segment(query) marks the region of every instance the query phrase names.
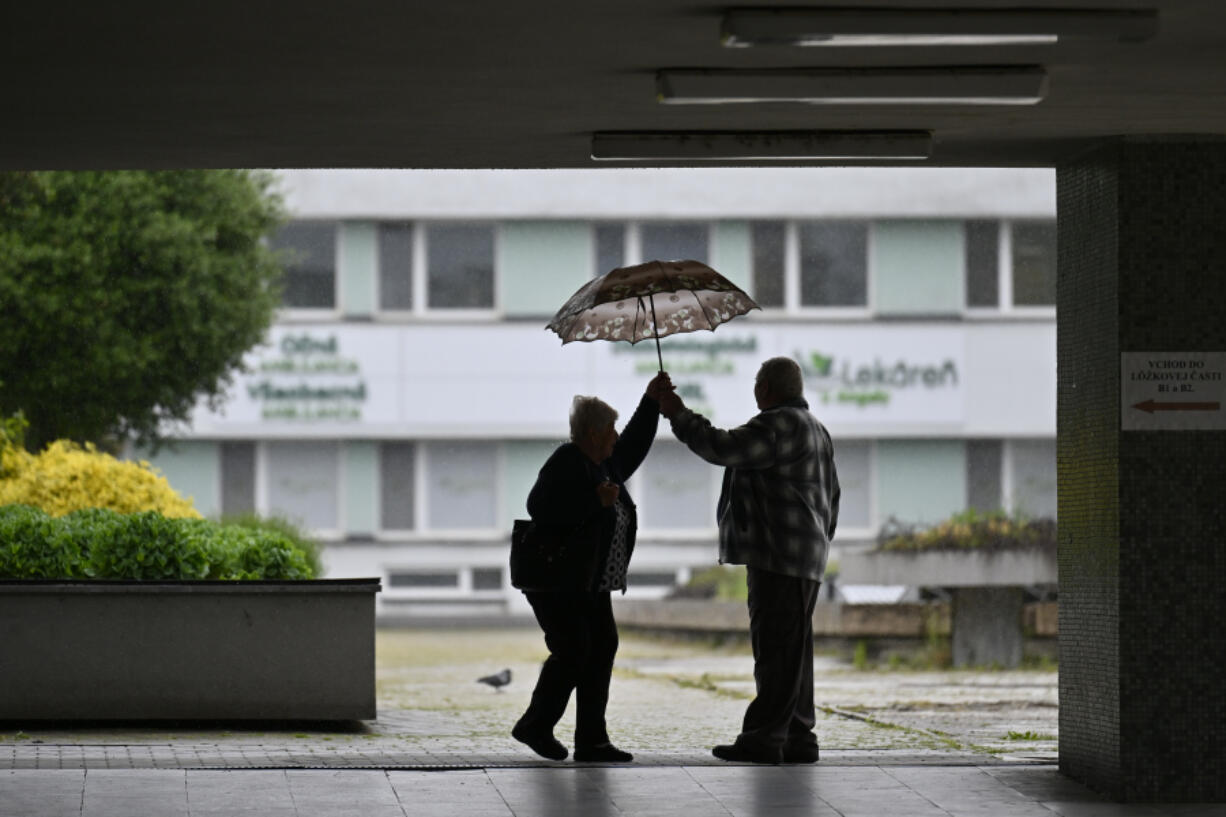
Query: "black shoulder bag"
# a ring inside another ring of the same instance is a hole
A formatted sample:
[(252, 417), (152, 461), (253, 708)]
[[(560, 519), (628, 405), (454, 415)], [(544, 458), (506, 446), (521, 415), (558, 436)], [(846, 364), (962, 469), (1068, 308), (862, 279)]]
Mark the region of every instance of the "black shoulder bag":
[(510, 579), (513, 587), (527, 591), (588, 591), (595, 580), (599, 530), (598, 513), (594, 515), (574, 529), (540, 524), (531, 520), (514, 519), (511, 540), (510, 565)]

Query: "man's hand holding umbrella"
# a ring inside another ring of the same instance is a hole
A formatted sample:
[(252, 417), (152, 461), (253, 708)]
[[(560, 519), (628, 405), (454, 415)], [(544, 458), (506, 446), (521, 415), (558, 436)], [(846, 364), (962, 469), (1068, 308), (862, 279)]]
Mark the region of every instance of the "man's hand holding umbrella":
[(670, 395), (675, 397), (675, 388), (668, 373), (664, 371), (659, 371), (648, 384), (645, 392), (647, 396), (663, 404), (664, 399)]
[(657, 399), (660, 405), (660, 411), (661, 415), (670, 420), (686, 408), (682, 399), (675, 390), (671, 388), (660, 395)]

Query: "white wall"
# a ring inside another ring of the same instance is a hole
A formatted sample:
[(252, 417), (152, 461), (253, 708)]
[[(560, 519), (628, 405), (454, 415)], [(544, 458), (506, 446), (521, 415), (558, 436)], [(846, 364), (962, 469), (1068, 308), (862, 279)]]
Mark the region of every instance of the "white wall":
[(289, 209), (299, 218), (391, 219), (586, 218), (868, 218), (912, 217), (923, 218), (1055, 218), (1055, 172), (1049, 169), (881, 168), (712, 168), (700, 169), (494, 170), (278, 170)]

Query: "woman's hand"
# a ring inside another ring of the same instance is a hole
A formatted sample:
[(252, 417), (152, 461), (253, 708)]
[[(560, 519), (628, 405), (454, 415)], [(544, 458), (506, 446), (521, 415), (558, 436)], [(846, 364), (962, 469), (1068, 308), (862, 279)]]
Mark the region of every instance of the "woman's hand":
[(658, 402), (664, 394), (673, 392), (674, 387), (667, 372), (661, 371), (649, 382), (646, 388), (646, 396)]
[(600, 502), (603, 507), (612, 507), (617, 500), (619, 495), (619, 486), (612, 482), (608, 481), (600, 482), (596, 487), (596, 491)]

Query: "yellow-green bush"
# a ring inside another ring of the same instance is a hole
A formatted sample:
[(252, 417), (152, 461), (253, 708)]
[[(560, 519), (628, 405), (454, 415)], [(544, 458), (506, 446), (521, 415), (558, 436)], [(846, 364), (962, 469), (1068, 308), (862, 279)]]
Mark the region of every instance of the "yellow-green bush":
[(81, 445), (65, 440), (57, 440), (36, 456), (15, 445), (0, 443), (0, 505), (21, 504), (40, 508), (55, 518), (80, 509), (104, 508), (123, 513), (154, 511), (171, 518), (201, 518), (192, 503), (173, 489), (165, 478), (147, 462), (127, 462), (100, 451), (91, 443)]

